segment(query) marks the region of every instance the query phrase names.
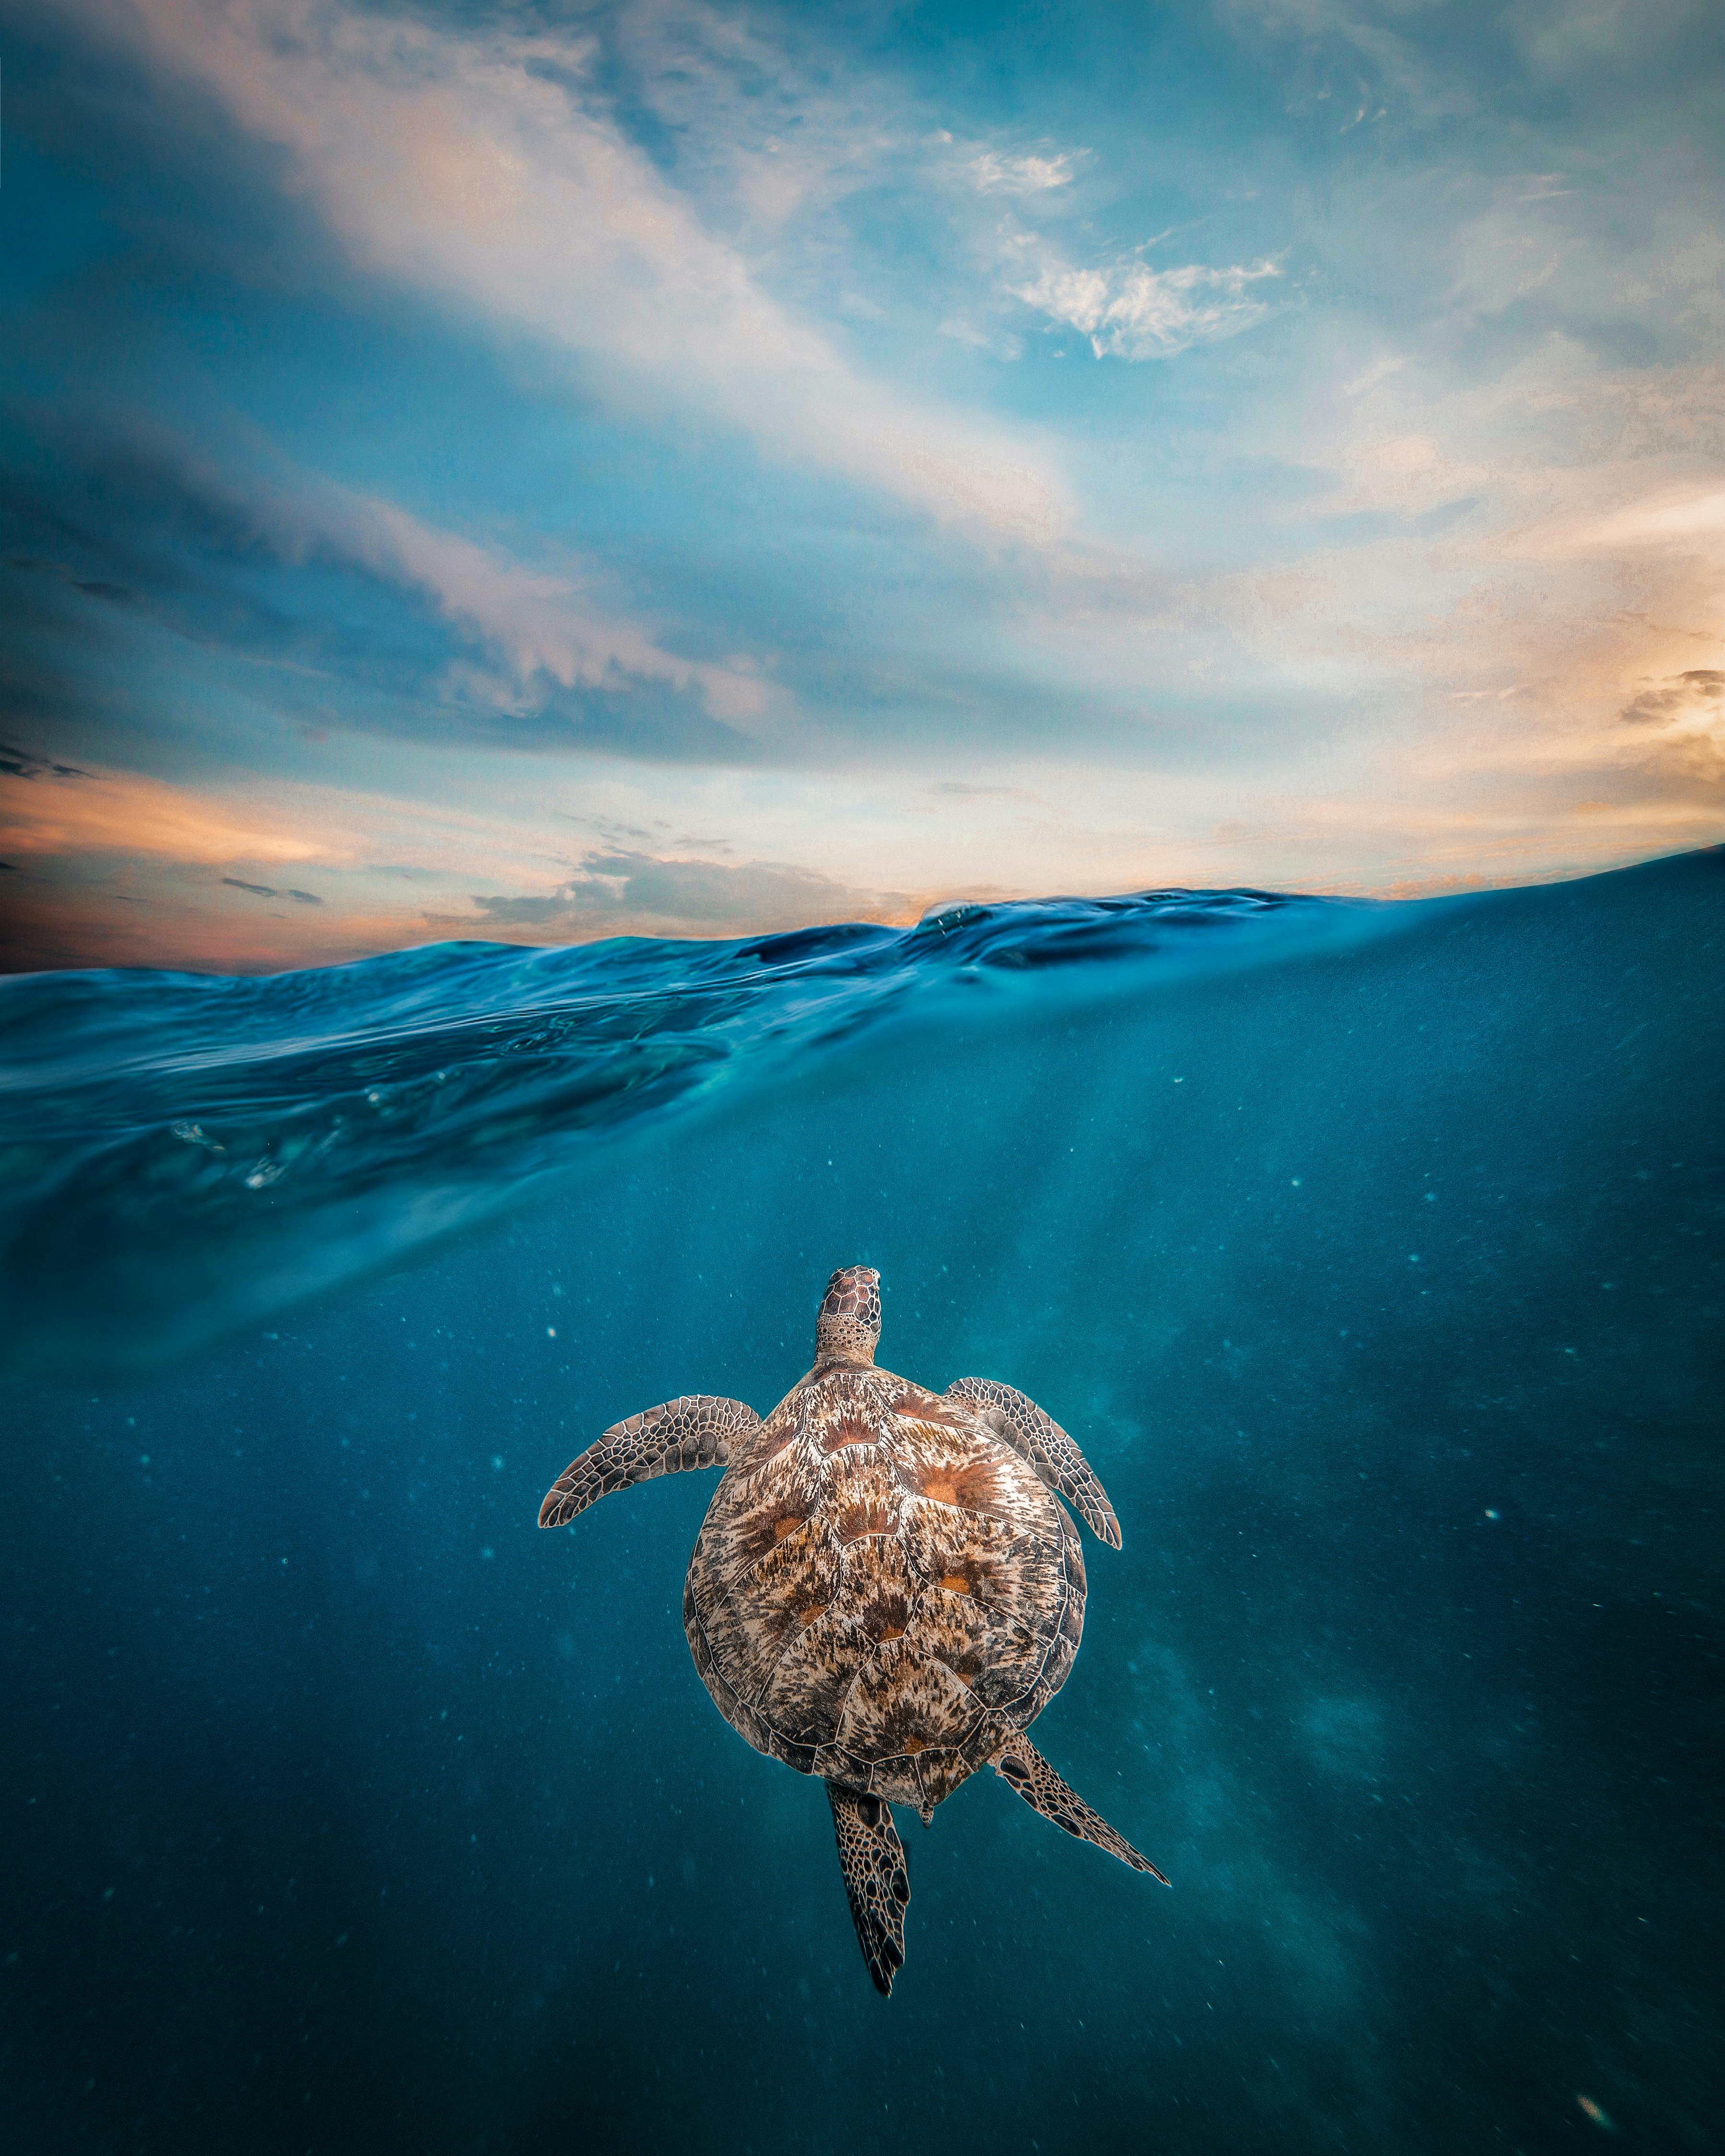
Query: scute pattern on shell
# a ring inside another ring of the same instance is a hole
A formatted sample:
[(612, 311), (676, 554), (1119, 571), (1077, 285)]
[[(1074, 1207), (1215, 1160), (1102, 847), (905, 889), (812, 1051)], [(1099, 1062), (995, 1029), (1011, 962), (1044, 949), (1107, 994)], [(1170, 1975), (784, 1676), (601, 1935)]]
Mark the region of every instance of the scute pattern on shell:
[(721, 1712), (755, 1748), (804, 1771), (931, 1815), (934, 1806), (1033, 1719), (1063, 1682), (1081, 1640), (1086, 1576), (1076, 1531), (1062, 1507), (1029, 1465), (969, 1404), (940, 1399), (883, 1369), (830, 1366), (811, 1373), (755, 1431), (732, 1444), (731, 1468), (709, 1511), (688, 1571), (684, 1620), (696, 1666)]

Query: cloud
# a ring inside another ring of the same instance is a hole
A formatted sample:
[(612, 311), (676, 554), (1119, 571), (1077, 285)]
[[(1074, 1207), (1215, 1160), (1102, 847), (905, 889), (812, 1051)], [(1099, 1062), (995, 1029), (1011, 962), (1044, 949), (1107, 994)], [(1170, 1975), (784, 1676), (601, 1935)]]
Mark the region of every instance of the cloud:
[(969, 183), (980, 193), (1020, 198), (1038, 195), (1071, 185), (1077, 166), (1090, 154), (1083, 150), (1046, 155), (1033, 153), (1010, 154), (987, 149), (963, 161), (962, 169)]
[(1692, 669), (1641, 691), (1619, 712), (1619, 723), (1635, 730), (1639, 765), (1665, 788), (1675, 793), (1686, 790), (1717, 802), (1725, 775), (1725, 669)]
[(785, 703), (749, 660), (737, 658), (724, 665), (696, 664), (668, 654), (635, 623), (596, 608), (583, 588), (583, 564), (537, 567), (511, 559), (501, 550), (427, 525), (390, 501), (326, 487), (307, 500), (318, 537), (377, 572), (429, 593), (447, 618), (495, 647), (508, 663), (516, 694), (526, 696), (542, 675), (567, 688), (599, 687), (622, 680), (661, 680), (680, 689), (695, 689), (711, 716), (725, 723), (747, 726)]
[(284, 896), (306, 905), (321, 906), (325, 901), (316, 895), (291, 888), (282, 893), (271, 886), (247, 881), (231, 876), (221, 878), (223, 885), (265, 898), (274, 898)]
[(726, 721), (760, 718), (769, 707), (771, 688), (743, 659), (722, 665), (696, 665), (665, 651), (636, 622), (594, 604), (588, 588), (596, 574), (593, 566), (567, 555), (536, 566), (511, 557), (504, 549), (427, 524), (393, 502), (305, 475), (237, 485), (219, 477), (208, 464), (187, 459), (181, 466), (186, 484), (240, 511), (286, 559), (322, 552), (431, 598), (448, 620), (495, 651), (508, 668), (508, 684), (494, 683), (490, 692), (531, 699), (539, 676), (572, 689), (655, 680), (696, 690), (712, 714)]
[(1274, 263), (1212, 269), (1194, 264), (1155, 271), (1137, 259), (1095, 269), (1074, 267), (1040, 243), (1025, 241), (1020, 248), (1034, 257), (1029, 274), (1008, 286), (1014, 295), (1052, 320), (1085, 334), (1096, 357), (1116, 357), (1135, 362), (1171, 357), (1193, 346), (1236, 336), (1266, 319), (1271, 309), (1253, 288), (1282, 274)]
[(1690, 670), (1638, 695), (1619, 714), (1621, 722), (1635, 726), (1669, 725), (1673, 720), (1692, 716), (1712, 718), (1725, 717), (1725, 670), (1712, 669)]
[(1020, 538), (1045, 536), (1067, 516), (1065, 484), (1046, 450), (1030, 439), (906, 397), (858, 372), (822, 332), (773, 299), (739, 249), (713, 233), (609, 116), (593, 85), (592, 41), (575, 32), (441, 28), (318, 0), (86, 0), (87, 13), (178, 76), (212, 90), (240, 125), (286, 155), (294, 188), (315, 203), (357, 266), (444, 296), (497, 328), (529, 334), (598, 368), (620, 403), (696, 410), (747, 433), (767, 454), (865, 485), (940, 521)]
[(769, 23), (694, 0), (650, 0), (617, 8), (604, 23), (607, 55), (623, 61), (631, 78), (631, 101), (649, 114), (675, 144), (675, 178), (680, 193), (699, 199), (706, 227), (747, 242), (777, 244), (794, 222), (806, 227), (854, 192), (876, 184), (884, 168), (901, 169), (914, 147), (903, 99), (881, 95), (883, 85), (865, 69), (832, 67), (827, 51), (795, 32), (774, 37)]
[(90, 773), (78, 767), (55, 761), (7, 744), (0, 743), (0, 775), (20, 778), (36, 778), (46, 775), (61, 778), (81, 778), (89, 777)]
[(544, 896), (478, 897), (473, 901), (486, 925), (590, 935), (635, 932), (743, 935), (850, 920), (913, 921), (921, 911), (919, 902), (903, 893), (850, 887), (814, 870), (790, 864), (759, 861), (735, 865), (619, 851), (585, 856), (576, 875)]
[(1360, 126), (1429, 128), (1474, 116), (1482, 100), (1475, 75), (1486, 73), (1500, 55), (1468, 24), (1462, 52), (1442, 49), (1451, 24), (1443, 18), (1420, 40), (1419, 1), (1372, 0), (1219, 0), (1218, 14), (1248, 45), (1266, 49), (1282, 69), (1282, 98), (1289, 115), (1314, 122), (1331, 135), (1347, 135)]
[(236, 861), (299, 861), (328, 858), (329, 848), (315, 836), (288, 829), (279, 812), (251, 813), (213, 802), (178, 787), (136, 773), (81, 773), (68, 767), (44, 783), (40, 767), (29, 783), (0, 793), (0, 842), (8, 851), (33, 856), (91, 853), (159, 857), (179, 863), (218, 865)]
[(1505, 12), (1506, 25), (1535, 78), (1566, 79), (1586, 71), (1638, 69), (1666, 63), (1686, 33), (1706, 39), (1716, 34), (1710, 9), (1691, 0), (1516, 0)]
[[(737, 752), (752, 732), (792, 722), (794, 706), (762, 662), (742, 652), (715, 662), (680, 657), (614, 600), (613, 580), (596, 562), (552, 542), (526, 560), (495, 540), (451, 531), (418, 517), (398, 503), (293, 467), (255, 436), (211, 418), (198, 447), (161, 426), (90, 414), (55, 437), (59, 511), (14, 477), (13, 510), (43, 522), (64, 513), (72, 474), (82, 489), (91, 550), (123, 557), (142, 594), (132, 594), (134, 609), (233, 650), (294, 645), (295, 657), (326, 666), (335, 679), (390, 672), (412, 692), (489, 716), (548, 711), (560, 689), (587, 701), (668, 693), (711, 722), (696, 726), (706, 752)], [(429, 649), (398, 635), (381, 667), (374, 608), (353, 608), (371, 634), (357, 637), (326, 594), (315, 612), (291, 604), (278, 612), (243, 574), (264, 555), (290, 570), (336, 565), (429, 607), (459, 643)], [(634, 720), (649, 747), (664, 730), (651, 695)], [(49, 563), (25, 563), (65, 588), (88, 593), (93, 584)], [(614, 730), (627, 735), (633, 715), (619, 711)]]
[(1610, 510), (1575, 533), (1562, 535), (1578, 548), (1612, 550), (1625, 547), (1659, 547), (1702, 554), (1725, 564), (1725, 490), (1705, 486), (1667, 489)]

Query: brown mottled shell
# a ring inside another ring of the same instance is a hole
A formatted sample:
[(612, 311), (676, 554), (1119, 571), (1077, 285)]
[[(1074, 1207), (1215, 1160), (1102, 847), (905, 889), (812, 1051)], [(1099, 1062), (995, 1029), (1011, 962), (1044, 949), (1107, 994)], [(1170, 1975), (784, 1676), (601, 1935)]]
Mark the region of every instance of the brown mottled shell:
[(1080, 1641), (1086, 1583), (1075, 1527), (1031, 1467), (965, 1404), (937, 1397), (882, 1369), (843, 1367), (811, 1373), (737, 1450), (706, 1515), (689, 1568), (683, 1609), (696, 1666), (724, 1716), (756, 1749), (794, 1767), (918, 1809), (924, 1815), (1045, 1707), (1065, 1678)]

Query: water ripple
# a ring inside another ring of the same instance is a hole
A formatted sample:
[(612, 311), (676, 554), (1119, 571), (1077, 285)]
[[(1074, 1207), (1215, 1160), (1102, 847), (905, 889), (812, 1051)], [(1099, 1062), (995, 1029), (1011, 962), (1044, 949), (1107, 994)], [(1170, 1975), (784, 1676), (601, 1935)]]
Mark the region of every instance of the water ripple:
[(41, 974), (0, 982), (0, 1283), (8, 1361), (39, 1364), (147, 1361), (273, 1310), (496, 1209), (627, 1129), (688, 1107), (721, 1087), (768, 1084), (792, 1058), (799, 1068), (917, 1014), (938, 1020), (944, 1008), (1032, 1011), (1055, 993), (1253, 958), (1403, 911), (1245, 891), (1165, 891), (1101, 899), (942, 907), (908, 930), (850, 924), (726, 943), (623, 939), (569, 949), (447, 943), (324, 969), (255, 979), (120, 971)]

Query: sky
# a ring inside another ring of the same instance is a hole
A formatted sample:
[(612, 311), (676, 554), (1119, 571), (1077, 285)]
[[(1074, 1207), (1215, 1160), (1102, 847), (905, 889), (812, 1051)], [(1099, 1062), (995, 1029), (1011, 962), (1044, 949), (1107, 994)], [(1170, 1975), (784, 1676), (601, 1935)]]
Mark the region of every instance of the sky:
[(554, 943), (619, 934), (721, 937), (845, 918), (906, 921), (948, 899), (1230, 885), (1394, 896), (1573, 875), (1725, 839), (1725, 66), (1715, 0), (1272, 0), (899, 6), (358, 4), (344, 0), (0, 0), (0, 598), (5, 624), (0, 741), (0, 963), (275, 970), (454, 937)]

